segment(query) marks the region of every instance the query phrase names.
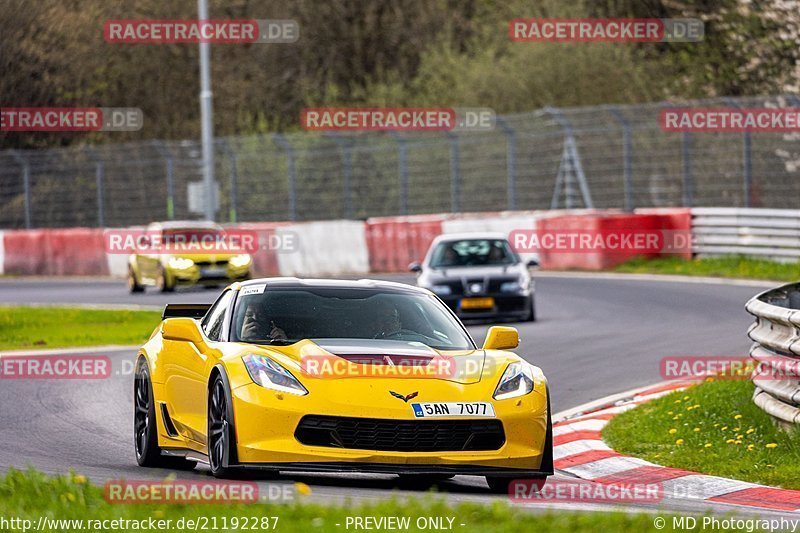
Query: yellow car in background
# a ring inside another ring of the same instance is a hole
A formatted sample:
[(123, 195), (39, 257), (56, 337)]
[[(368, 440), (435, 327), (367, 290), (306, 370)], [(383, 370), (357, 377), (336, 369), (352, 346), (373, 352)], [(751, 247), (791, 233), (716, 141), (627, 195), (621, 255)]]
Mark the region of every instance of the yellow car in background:
[[(130, 293), (142, 293), (148, 285), (156, 287), (162, 292), (171, 292), (178, 286), (201, 285), (215, 287), (219, 285), (249, 279), (253, 258), (247, 253), (229, 253), (224, 250), (196, 251), (189, 246), (157, 246), (156, 243), (173, 242), (180, 236), (194, 238), (201, 236), (217, 237), (225, 235), (225, 230), (217, 223), (198, 221), (171, 221), (150, 223), (137, 240), (142, 248), (129, 256), (127, 283)], [(152, 249), (146, 249), (152, 242)]]

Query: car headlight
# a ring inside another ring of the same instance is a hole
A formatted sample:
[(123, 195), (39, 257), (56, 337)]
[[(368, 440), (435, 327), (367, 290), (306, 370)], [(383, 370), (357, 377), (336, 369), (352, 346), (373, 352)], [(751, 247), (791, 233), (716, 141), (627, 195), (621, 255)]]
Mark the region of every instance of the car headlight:
[(533, 369), (527, 362), (516, 362), (509, 365), (504, 372), (492, 397), (497, 400), (502, 400), (526, 395), (533, 391), (534, 385)]
[(446, 285), (432, 285), (431, 287), (431, 291), (438, 295), (450, 295), (452, 292), (450, 286)]
[(503, 282), (500, 286), (500, 292), (508, 293), (517, 292), (527, 289), (525, 279), (521, 278), (515, 281)]
[(254, 382), (263, 387), (278, 391), (302, 396), (308, 394), (307, 389), (287, 370), (277, 363), (265, 356), (253, 354), (243, 356), (243, 360), (250, 376)]
[(251, 256), (248, 254), (241, 254), (236, 256), (235, 256), (228, 261), (230, 265), (237, 268), (246, 266), (251, 263)]
[(170, 258), (168, 263), (170, 268), (180, 270), (192, 267), (194, 265), (194, 261), (187, 258), (174, 257)]

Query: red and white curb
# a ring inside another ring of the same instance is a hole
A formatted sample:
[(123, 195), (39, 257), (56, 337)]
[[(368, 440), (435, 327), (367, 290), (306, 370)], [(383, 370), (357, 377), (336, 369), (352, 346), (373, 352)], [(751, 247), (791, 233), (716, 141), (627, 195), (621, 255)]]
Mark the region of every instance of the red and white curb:
[(672, 392), (690, 387), (695, 382), (674, 382), (654, 386), (628, 394), (626, 399), (615, 401), (611, 406), (597, 407), (589, 412), (573, 414), (568, 418), (556, 421), (553, 428), (554, 465), (557, 470), (600, 484), (622, 483), (651, 484), (661, 484), (664, 493), (672, 497), (743, 506), (752, 508), (796, 512), (800, 513), (800, 491), (776, 488), (666, 467), (617, 453), (602, 440), (601, 431), (608, 421), (618, 414)]

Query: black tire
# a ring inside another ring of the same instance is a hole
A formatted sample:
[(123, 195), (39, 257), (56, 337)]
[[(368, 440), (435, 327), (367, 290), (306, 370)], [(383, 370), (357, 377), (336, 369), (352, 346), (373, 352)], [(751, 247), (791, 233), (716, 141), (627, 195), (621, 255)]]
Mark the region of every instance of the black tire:
[(154, 396), (147, 363), (144, 358), (140, 357), (137, 362), (134, 384), (134, 443), (137, 462), (141, 467), (164, 468), (170, 468), (184, 470), (190, 470), (195, 468), (196, 462), (177, 457), (168, 457), (162, 456), (157, 437), (157, 423)]
[(127, 283), (128, 289), (130, 293), (142, 293), (145, 289), (143, 285), (139, 284), (134, 273), (133, 268), (129, 266), (128, 272)]
[(157, 281), (156, 284), (159, 290), (163, 293), (174, 292), (174, 286), (169, 283), (167, 275), (163, 265), (159, 265)]
[(539, 476), (523, 478), (507, 477), (493, 477), (487, 476), (486, 479), (488, 485), (491, 492), (497, 494), (509, 494), (510, 486), (512, 482), (518, 480), (530, 483), (535, 484), (539, 492), (545, 484), (548, 476)]
[(524, 321), (527, 322), (535, 322), (536, 320), (536, 315), (535, 300), (532, 294), (531, 296), (530, 303), (530, 307), (528, 315)]
[(207, 450), (211, 472), (216, 478), (235, 478), (239, 474), (235, 466), (238, 462), (232, 400), (228, 379), (223, 371), (219, 371), (210, 384), (208, 398), (208, 417)]

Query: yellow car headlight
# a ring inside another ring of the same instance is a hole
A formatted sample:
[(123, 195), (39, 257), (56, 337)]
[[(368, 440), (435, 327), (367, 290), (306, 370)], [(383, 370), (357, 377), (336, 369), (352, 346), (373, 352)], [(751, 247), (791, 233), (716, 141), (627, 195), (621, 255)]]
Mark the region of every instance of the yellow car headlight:
[(261, 355), (252, 354), (248, 354), (243, 357), (244, 364), (252, 380), (260, 386), (278, 391), (302, 396), (308, 394), (308, 390), (287, 370), (280, 365), (269, 358)]
[(187, 258), (173, 257), (169, 259), (168, 264), (171, 269), (181, 270), (192, 267), (194, 265), (194, 261)]
[(534, 385), (534, 378), (532, 366), (524, 362), (514, 362), (509, 365), (502, 376), (493, 396), (497, 400), (502, 400), (526, 395), (533, 391)]
[(252, 260), (250, 254), (241, 254), (236, 256), (235, 256), (228, 261), (230, 265), (236, 268), (247, 266), (251, 263)]

